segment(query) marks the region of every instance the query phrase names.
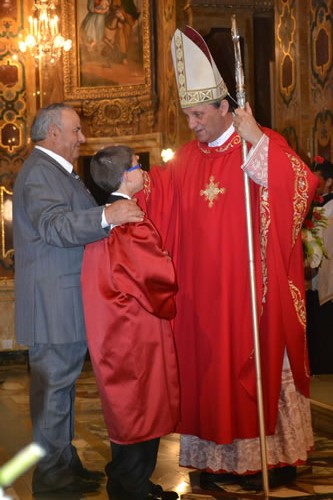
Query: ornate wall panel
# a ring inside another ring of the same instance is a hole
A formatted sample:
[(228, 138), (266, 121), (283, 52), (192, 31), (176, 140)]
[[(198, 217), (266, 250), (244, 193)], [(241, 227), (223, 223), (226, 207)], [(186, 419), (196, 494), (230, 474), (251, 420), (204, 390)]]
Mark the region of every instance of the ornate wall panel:
[(311, 96), (313, 113), (312, 142), (311, 146), (314, 154), (320, 155), (333, 162), (333, 111), (333, 43), (332, 35), (333, 25), (333, 0), (323, 0), (316, 2), (312, 0), (310, 11), (310, 51), (311, 73)]
[(18, 170), (23, 161), (26, 154), (26, 146), (28, 142), (27, 119), (27, 95), (26, 91), (27, 79), (24, 58), (21, 58), (17, 48), (17, 37), (21, 27), (22, 21), (23, 6), (15, 0), (0, 2), (0, 118), (0, 145), (1, 151), (0, 168), (0, 184), (10, 189), (13, 185)]
[(307, 0), (277, 0), (275, 11), (275, 45), (276, 61), (275, 65), (276, 77), (276, 98), (274, 102), (275, 110), (274, 114), (275, 118), (274, 127), (283, 134), (291, 146), (305, 161), (309, 161), (310, 124), (312, 118), (309, 114), (310, 103), (309, 98), (309, 66), (303, 62), (308, 56), (308, 35), (307, 26), (309, 21)]
[(24, 4), (18, 0), (0, 1), (0, 153), (1, 227), (0, 277), (11, 277), (13, 273), (13, 250), (7, 246), (11, 240), (11, 208), (9, 211), (9, 204), (10, 196), (16, 176), (28, 152), (29, 134), (29, 116), (28, 109), (34, 109), (31, 105), (31, 99), (27, 92), (27, 82), (30, 74), (26, 67), (26, 58), (19, 53), (17, 43), (19, 34), (22, 28), (23, 22)]
[(292, 98), (296, 85), (296, 66), (295, 55), (296, 57), (295, 41), (296, 21), (294, 13), (294, 0), (278, 0), (277, 36), (279, 55), (278, 67), (279, 83), (279, 91), (285, 103), (289, 104)]
[(332, 89), (332, 84), (329, 80), (332, 70), (332, 57), (333, 43), (332, 36), (333, 22), (332, 3), (330, 2), (324, 1), (322, 2), (312, 2), (310, 31), (311, 53), (311, 66), (314, 80), (319, 87), (324, 88), (328, 83)]

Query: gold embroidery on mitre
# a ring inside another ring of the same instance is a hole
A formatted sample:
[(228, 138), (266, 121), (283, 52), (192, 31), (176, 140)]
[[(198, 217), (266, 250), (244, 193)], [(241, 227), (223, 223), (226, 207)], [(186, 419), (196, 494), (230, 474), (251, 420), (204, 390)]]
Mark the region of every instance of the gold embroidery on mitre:
[(200, 190), (200, 196), (204, 196), (208, 202), (208, 205), (210, 209), (213, 205), (219, 194), (223, 194), (225, 193), (225, 189), (224, 187), (220, 188), (218, 186), (218, 182), (214, 183), (214, 176), (210, 176), (209, 180), (209, 184), (206, 185), (206, 189), (204, 190)]
[[(180, 100), (180, 104), (182, 108), (189, 107), (199, 104), (213, 102), (219, 99), (223, 99), (228, 95), (228, 90), (225, 83), (218, 73), (220, 81), (212, 87), (208, 87), (200, 89), (190, 89), (187, 81), (186, 72), (186, 58), (188, 62), (187, 65), (191, 64), (191, 49), (186, 55), (185, 52), (183, 42), (183, 33), (177, 30), (174, 37), (175, 49), (175, 70), (178, 77), (178, 89)], [(202, 57), (206, 58), (206, 55), (201, 51)], [(211, 67), (210, 71), (214, 74), (213, 68)], [(198, 45), (194, 42), (191, 42), (195, 45)], [(208, 83), (210, 80), (208, 77)]]

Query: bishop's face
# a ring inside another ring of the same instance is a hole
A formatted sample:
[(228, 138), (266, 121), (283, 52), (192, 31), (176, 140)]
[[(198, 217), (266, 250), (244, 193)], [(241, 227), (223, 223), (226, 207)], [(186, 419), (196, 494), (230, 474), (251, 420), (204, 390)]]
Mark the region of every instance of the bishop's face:
[(228, 121), (228, 107), (229, 109), (227, 101), (223, 100), (218, 108), (212, 104), (200, 104), (182, 109), (187, 119), (188, 126), (195, 134), (198, 140), (207, 143), (212, 142), (219, 138), (229, 126), (231, 123), (231, 117)]

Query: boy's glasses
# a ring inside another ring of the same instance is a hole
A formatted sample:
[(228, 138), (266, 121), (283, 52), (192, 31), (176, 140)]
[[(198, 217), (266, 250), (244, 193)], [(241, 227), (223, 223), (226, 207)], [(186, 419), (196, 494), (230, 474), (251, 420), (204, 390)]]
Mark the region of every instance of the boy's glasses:
[[(142, 167), (142, 165), (141, 164), (137, 164), (137, 165), (131, 167), (127, 170), (126, 171), (126, 172), (130, 172), (135, 170), (137, 169), (141, 169)], [(124, 178), (124, 176), (121, 177), (121, 182), (123, 182)]]
[(130, 167), (127, 171), (127, 172), (131, 172), (132, 171), (140, 168), (141, 170), (142, 166), (141, 164), (137, 164), (137, 165)]

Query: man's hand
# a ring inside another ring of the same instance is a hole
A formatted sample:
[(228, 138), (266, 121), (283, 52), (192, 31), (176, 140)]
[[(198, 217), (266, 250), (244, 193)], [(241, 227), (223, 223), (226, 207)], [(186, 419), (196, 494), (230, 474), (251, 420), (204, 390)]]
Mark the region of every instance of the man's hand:
[(234, 111), (234, 115), (233, 122), (235, 129), (242, 139), (248, 142), (253, 146), (256, 146), (263, 134), (258, 125), (254, 117), (253, 117), (251, 108), (248, 102), (245, 105), (245, 109), (238, 108)]
[(105, 207), (105, 217), (109, 225), (110, 224), (118, 225), (130, 222), (141, 222), (144, 218), (144, 212), (137, 206), (137, 201), (133, 199), (134, 200), (123, 200), (117, 201)]

